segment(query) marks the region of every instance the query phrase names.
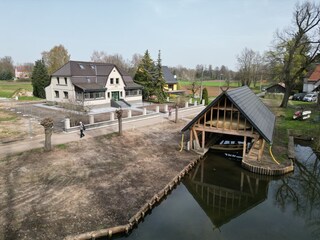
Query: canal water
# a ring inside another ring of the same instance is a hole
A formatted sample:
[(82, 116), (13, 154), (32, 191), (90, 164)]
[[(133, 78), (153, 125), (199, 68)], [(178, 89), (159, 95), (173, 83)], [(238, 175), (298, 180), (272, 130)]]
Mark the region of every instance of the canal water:
[(299, 239), (320, 239), (320, 161), (310, 148), (296, 144), (297, 163), (295, 167), (295, 172), (280, 178), (274, 178), (253, 174), (241, 168), (240, 163), (210, 152), (207, 156), (161, 204), (152, 210), (151, 214), (146, 217), (129, 235), (116, 238), (123, 240), (166, 240), (189, 239), (216, 240), (235, 239), (239, 240), (258, 239), (286, 239), (290, 240)]

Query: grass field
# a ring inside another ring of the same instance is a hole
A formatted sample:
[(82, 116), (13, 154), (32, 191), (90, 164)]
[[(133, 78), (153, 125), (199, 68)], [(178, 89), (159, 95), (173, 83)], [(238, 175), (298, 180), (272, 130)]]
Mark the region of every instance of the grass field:
[(33, 91), (33, 88), (31, 82), (27, 82), (11, 81), (0, 81), (0, 97), (11, 98), (14, 94), (15, 92), (19, 90), (24, 89), (31, 92)]

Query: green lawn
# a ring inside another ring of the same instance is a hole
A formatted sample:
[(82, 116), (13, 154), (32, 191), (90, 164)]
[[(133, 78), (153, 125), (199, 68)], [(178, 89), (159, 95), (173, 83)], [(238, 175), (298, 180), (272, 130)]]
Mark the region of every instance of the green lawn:
[(33, 91), (33, 88), (31, 82), (27, 82), (11, 81), (0, 81), (0, 97), (2, 97), (11, 98), (17, 90), (24, 89), (28, 91)]

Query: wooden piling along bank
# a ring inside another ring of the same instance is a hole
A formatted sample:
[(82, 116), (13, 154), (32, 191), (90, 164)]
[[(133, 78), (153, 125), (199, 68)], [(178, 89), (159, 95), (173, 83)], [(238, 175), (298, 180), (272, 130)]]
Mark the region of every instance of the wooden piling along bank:
[(184, 176), (190, 172), (193, 168), (200, 160), (203, 157), (201, 156), (195, 160), (190, 163), (176, 176), (162, 189), (156, 194), (146, 203), (145, 203), (137, 213), (129, 219), (127, 224), (108, 228), (95, 231), (88, 232), (78, 235), (68, 236), (63, 239), (68, 240), (85, 240), (92, 239), (92, 240), (103, 237), (111, 237), (116, 234), (122, 234), (120, 233), (128, 234), (139, 222), (143, 220), (147, 213), (149, 212), (160, 202), (180, 183)]

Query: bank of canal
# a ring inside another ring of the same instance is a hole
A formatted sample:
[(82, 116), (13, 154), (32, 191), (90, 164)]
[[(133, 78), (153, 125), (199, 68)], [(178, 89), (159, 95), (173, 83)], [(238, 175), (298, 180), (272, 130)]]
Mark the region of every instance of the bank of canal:
[(119, 240), (180, 239), (284, 239), (320, 239), (320, 161), (310, 148), (299, 145), (295, 145), (297, 159), (295, 172), (282, 177), (274, 178), (254, 174), (242, 169), (239, 162), (232, 161), (221, 156), (209, 153), (203, 162), (200, 162), (175, 190), (139, 224), (137, 228), (132, 231), (130, 235), (114, 238)]

